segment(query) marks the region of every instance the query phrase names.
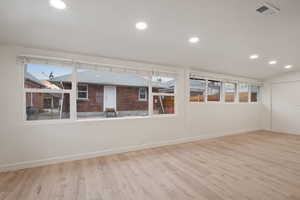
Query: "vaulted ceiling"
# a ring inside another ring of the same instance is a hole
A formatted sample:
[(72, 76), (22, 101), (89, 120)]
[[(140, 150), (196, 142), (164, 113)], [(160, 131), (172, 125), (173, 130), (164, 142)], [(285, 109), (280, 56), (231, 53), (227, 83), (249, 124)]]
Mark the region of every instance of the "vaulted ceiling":
[[(257, 0), (87, 0), (65, 0), (68, 9), (61, 11), (49, 6), (48, 0), (0, 0), (0, 42), (41, 48), (52, 49), (140, 61), (184, 67), (190, 67), (215, 72), (238, 75), (260, 79), (265, 78), (288, 71), (282, 67), (289, 64), (294, 66), (293, 70), (300, 70), (300, 0), (267, 0), (280, 8), (280, 12), (275, 15), (269, 16), (262, 15), (256, 12), (261, 2)], [(139, 21), (146, 21), (149, 28), (145, 31), (137, 31), (134, 24)], [(194, 35), (199, 36), (200, 42), (195, 45), (188, 44), (188, 38)], [(259, 54), (260, 58), (256, 60), (250, 60), (248, 56), (255, 53)], [(272, 66), (268, 65), (269, 59), (276, 59), (279, 64)]]

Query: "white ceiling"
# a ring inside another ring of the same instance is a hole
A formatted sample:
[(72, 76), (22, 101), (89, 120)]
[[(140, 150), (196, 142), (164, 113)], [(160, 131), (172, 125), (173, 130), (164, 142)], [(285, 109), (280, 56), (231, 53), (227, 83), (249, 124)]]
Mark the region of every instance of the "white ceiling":
[[(286, 71), (283, 66), (289, 64), (295, 65), (293, 70), (300, 70), (300, 0), (268, 0), (282, 9), (277, 16), (266, 16), (259, 14), (255, 11), (261, 1), (255, 0), (65, 0), (68, 7), (66, 11), (60, 11), (50, 7), (47, 0), (0, 0), (0, 42), (16, 44), (49, 49), (57, 49), (66, 51), (149, 62), (153, 63), (192, 67), (208, 71), (245, 76), (259, 79), (263, 79)], [(145, 31), (137, 31), (134, 26), (137, 21), (146, 21), (149, 28)], [(200, 37), (200, 42), (196, 45), (190, 45), (186, 40), (195, 34)], [(257, 53), (262, 57), (258, 60), (249, 60), (248, 55)], [(278, 64), (274, 66), (268, 66), (267, 61), (274, 58), (278, 60)]]

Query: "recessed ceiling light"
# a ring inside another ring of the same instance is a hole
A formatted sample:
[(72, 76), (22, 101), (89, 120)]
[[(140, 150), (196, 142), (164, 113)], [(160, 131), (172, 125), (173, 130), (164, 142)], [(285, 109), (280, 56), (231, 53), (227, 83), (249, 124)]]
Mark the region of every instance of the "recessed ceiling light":
[(190, 39), (189, 37), (189, 42), (193, 44), (198, 43), (199, 42), (199, 38), (197, 37), (191, 37)]
[(276, 60), (273, 60), (269, 61), (269, 63), (270, 65), (274, 65), (278, 63), (277, 62)]
[(58, 9), (62, 10), (66, 8), (66, 5), (64, 1), (62, 0), (50, 0), (49, 2), (51, 6), (57, 9)]
[(255, 59), (259, 58), (259, 55), (257, 54), (252, 54), (254, 55), (250, 55), (249, 58), (251, 59)]
[(139, 30), (143, 30), (147, 29), (147, 23), (143, 22), (140, 22), (136, 23), (136, 28)]
[(293, 66), (291, 65), (287, 65), (283, 68), (287, 69), (291, 69)]

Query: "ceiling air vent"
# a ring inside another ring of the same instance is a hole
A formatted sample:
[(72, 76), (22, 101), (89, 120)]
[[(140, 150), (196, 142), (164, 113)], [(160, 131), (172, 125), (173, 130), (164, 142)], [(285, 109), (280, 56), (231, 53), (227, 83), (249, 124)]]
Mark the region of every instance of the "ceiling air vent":
[(274, 5), (271, 4), (267, 2), (264, 3), (259, 7), (255, 10), (258, 12), (264, 15), (273, 15), (277, 13), (279, 13), (280, 9)]

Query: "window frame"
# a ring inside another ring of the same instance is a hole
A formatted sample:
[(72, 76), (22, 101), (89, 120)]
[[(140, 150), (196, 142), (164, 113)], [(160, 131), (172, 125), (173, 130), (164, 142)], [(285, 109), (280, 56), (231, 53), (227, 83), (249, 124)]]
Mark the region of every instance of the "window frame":
[[(73, 81), (71, 81), (72, 86), (71, 89), (59, 89), (39, 88), (26, 88), (25, 85), (25, 66), (28, 64), (35, 64), (33, 63), (25, 63), (24, 61), (20, 63), (17, 57), (17, 66), (22, 68), (21, 69), (21, 80), (22, 86), (21, 84), (22, 89), (23, 103), (22, 105), (23, 109), (23, 120), (25, 124), (42, 124), (63, 123), (68, 123), (73, 121), (71, 108), (72, 90), (74, 90), (73, 83)], [(69, 94), (69, 98), (70, 103), (69, 107), (70, 113), (70, 117), (68, 118), (56, 119), (36, 120), (27, 120), (26, 99), (26, 93), (30, 93), (31, 95), (31, 104), (32, 102), (32, 94), (39, 93), (47, 94), (48, 93), (55, 93), (60, 94), (64, 97), (64, 94)], [(68, 68), (72, 69), (72, 71), (71, 75), (73, 75), (74, 71), (74, 67), (72, 66), (54, 65), (57, 67)], [(40, 65), (49, 66), (55, 66), (47, 63), (42, 64)]]
[[(161, 117), (176, 116), (177, 114), (178, 105), (177, 104), (177, 78), (176, 76), (172, 76), (156, 75), (152, 75), (150, 76), (149, 77), (149, 89), (150, 93), (149, 104), (149, 108), (151, 105), (150, 112), (150, 116), (155, 117)], [(173, 96), (174, 98), (174, 113), (170, 114), (154, 114), (154, 110), (153, 97), (155, 96)], [(152, 82), (153, 76), (169, 77), (174, 79), (174, 93), (167, 93), (153, 92), (152, 88)]]
[[(188, 92), (188, 96), (189, 100), (188, 98), (189, 103), (194, 104), (202, 104), (207, 103), (207, 88), (208, 80), (204, 78), (195, 78), (189, 77)], [(203, 93), (204, 99), (203, 101), (191, 101), (191, 92), (190, 81), (191, 79), (202, 80), (205, 82), (204, 91), (204, 95)]]
[[(254, 104), (259, 104), (261, 101), (261, 86), (253, 84), (250, 85), (249, 94), (249, 103)], [(252, 92), (251, 90), (253, 86), (256, 86), (258, 90), (257, 93), (257, 101), (255, 101), (255, 102), (251, 100), (251, 96)]]
[[(148, 100), (148, 95), (147, 88), (145, 87), (141, 87), (139, 88), (138, 89), (138, 101), (140, 101), (144, 102)], [(144, 89), (145, 89), (145, 98), (141, 98), (141, 90)]]
[[(249, 104), (250, 102), (250, 88), (251, 84), (243, 82), (239, 82), (238, 85), (238, 103), (243, 104)], [(247, 102), (242, 102), (240, 99), (240, 91), (241, 87), (240, 87), (242, 84), (247, 85), (248, 91), (247, 90), (248, 96), (247, 95), (248, 98)]]
[[(234, 104), (238, 103), (238, 83), (233, 81), (224, 81), (223, 84), (223, 88), (222, 86), (223, 90), (223, 102), (226, 104)], [(234, 100), (233, 102), (227, 102), (226, 99), (226, 91), (225, 87), (226, 83), (229, 84), (233, 84), (235, 85)]]
[[(81, 83), (77, 82), (77, 96), (77, 100), (89, 100), (89, 93), (88, 88), (89, 90), (88, 84), (84, 83)], [(86, 97), (85, 98), (81, 98), (79, 97), (79, 93), (86, 93)], [(86, 91), (80, 90), (78, 89), (79, 87), (78, 86), (82, 86), (86, 87)]]
[[(206, 80), (206, 87), (204, 95), (204, 100), (206, 101), (191, 101), (191, 91), (190, 82), (187, 82), (188, 89), (186, 101), (187, 100), (189, 104), (260, 104), (261, 102), (261, 98), (262, 86), (257, 82), (251, 82), (235, 80), (220, 79), (216, 78), (193, 75), (189, 74), (187, 77), (187, 81), (189, 81), (192, 79)], [(219, 81), (221, 84), (220, 101), (208, 101), (208, 81)], [(226, 95), (225, 84), (228, 83), (235, 84), (235, 97), (233, 102), (226, 102), (225, 95)], [(248, 87), (248, 101), (246, 102), (240, 102), (240, 84), (246, 84)], [(253, 86), (257, 86), (258, 88), (258, 93), (257, 102), (251, 102), (251, 89), (249, 89)]]
[[(77, 85), (80, 83), (77, 79), (77, 69), (90, 69), (88, 68), (80, 67), (74, 62), (71, 64), (62, 65), (58, 64), (54, 60), (54, 64), (49, 63), (47, 58), (41, 58), (44, 62), (41, 63), (29, 62), (21, 56), (22, 57), (17, 56), (17, 66), (22, 69), (20, 74), (22, 79), (21, 84), (23, 100), (22, 108), (23, 112), (23, 121), (25, 125), (53, 124), (68, 123), (73, 123), (93, 121), (121, 120), (131, 119), (145, 119), (161, 117), (176, 117), (178, 112), (177, 106), (177, 77), (178, 71), (172, 72), (166, 72), (173, 75), (168, 77), (174, 78), (175, 82), (174, 89), (174, 93), (152, 93), (152, 77), (155, 75), (151, 75), (150, 71), (146, 71), (148, 75), (143, 76), (148, 80), (148, 85), (145, 87), (146, 91), (146, 98), (144, 101), (148, 101), (148, 116), (131, 116), (111, 118), (99, 118), (77, 119), (77, 100), (88, 100), (88, 84), (84, 83), (79, 85), (87, 85), (87, 98), (78, 98), (78, 90)], [(60, 95), (69, 94), (69, 102), (70, 117), (66, 119), (32, 120), (27, 120), (26, 105), (26, 93), (60, 93)], [(72, 69), (71, 76), (71, 82), (72, 86), (71, 89), (47, 89), (29, 88), (25, 88), (25, 64), (39, 64), (45, 66), (49, 66), (64, 67)], [(174, 96), (174, 114), (153, 114), (153, 96), (157, 94), (167, 96)], [(107, 66), (113, 68), (120, 69), (125, 72), (127, 71), (127, 68), (121, 66), (116, 68), (116, 67), (105, 64), (98, 63), (99, 66)], [(39, 57), (29, 57), (34, 59)], [(52, 59), (48, 59), (51, 61), (53, 61)], [(159, 70), (156, 71), (159, 72)]]
[[(213, 79), (207, 79), (206, 82), (206, 103), (211, 104), (219, 104), (223, 102), (223, 82), (221, 80)], [(219, 82), (220, 84), (220, 88), (219, 99), (221, 100), (217, 101), (209, 101), (208, 98), (209, 94), (208, 96), (209, 85), (208, 87), (209, 81), (215, 82)]]

